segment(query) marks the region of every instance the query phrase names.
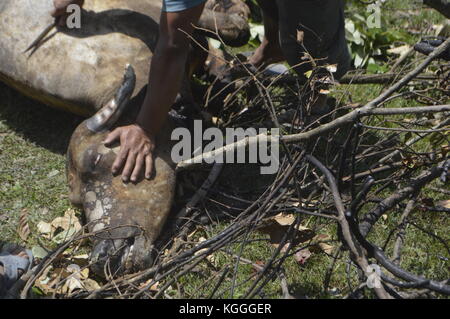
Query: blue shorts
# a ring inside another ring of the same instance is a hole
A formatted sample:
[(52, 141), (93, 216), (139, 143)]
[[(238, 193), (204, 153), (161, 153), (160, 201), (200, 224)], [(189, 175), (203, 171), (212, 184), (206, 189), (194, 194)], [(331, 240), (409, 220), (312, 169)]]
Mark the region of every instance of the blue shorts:
[(163, 0), (163, 4), (162, 11), (167, 12), (177, 12), (189, 9), (199, 5), (207, 1), (205, 0)]

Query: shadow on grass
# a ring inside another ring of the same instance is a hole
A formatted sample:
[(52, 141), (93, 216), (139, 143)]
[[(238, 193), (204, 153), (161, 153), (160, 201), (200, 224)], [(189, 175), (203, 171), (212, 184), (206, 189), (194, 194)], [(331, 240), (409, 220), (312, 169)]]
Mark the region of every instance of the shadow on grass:
[(84, 118), (69, 113), (52, 108), (28, 98), (11, 88), (0, 82), (0, 122), (5, 124), (0, 126), (0, 133), (6, 133), (4, 125), (6, 125), (6, 130), (10, 129), (37, 145), (57, 154), (65, 154), (72, 134), (75, 129), (81, 122)]

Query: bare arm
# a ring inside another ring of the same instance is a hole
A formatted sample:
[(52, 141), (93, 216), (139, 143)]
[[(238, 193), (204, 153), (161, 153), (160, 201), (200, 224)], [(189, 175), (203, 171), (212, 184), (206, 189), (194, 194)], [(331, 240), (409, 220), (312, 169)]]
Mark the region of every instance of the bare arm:
[(146, 97), (135, 124), (118, 128), (107, 137), (104, 144), (110, 144), (119, 139), (121, 145), (121, 149), (112, 167), (113, 174), (119, 174), (121, 170), (124, 183), (130, 180), (135, 183), (145, 171), (145, 178), (150, 179), (153, 172), (153, 152), (155, 148), (155, 138), (165, 122), (169, 111), (180, 89), (182, 77), (185, 71), (185, 67), (189, 46), (189, 37), (193, 31), (193, 24), (197, 22), (202, 12), (204, 4), (181, 12), (170, 13), (162, 12), (160, 23), (160, 37), (151, 63), (149, 79), (149, 86)]
[[(104, 143), (108, 145), (120, 140), (121, 148), (112, 167), (113, 175), (122, 172), (122, 178), (124, 182), (137, 182), (144, 171), (147, 179), (151, 179), (153, 167), (153, 154), (155, 147), (156, 136), (165, 123), (169, 111), (179, 91), (189, 49), (189, 36), (193, 31), (193, 24), (197, 23), (203, 10), (204, 4), (179, 12), (162, 12), (160, 22), (160, 37), (150, 66), (149, 87), (139, 115), (135, 124), (118, 128), (109, 134)], [(54, 0), (55, 9), (51, 14), (56, 18), (66, 16), (66, 9), (68, 5), (73, 4), (83, 5), (85, 0)]]

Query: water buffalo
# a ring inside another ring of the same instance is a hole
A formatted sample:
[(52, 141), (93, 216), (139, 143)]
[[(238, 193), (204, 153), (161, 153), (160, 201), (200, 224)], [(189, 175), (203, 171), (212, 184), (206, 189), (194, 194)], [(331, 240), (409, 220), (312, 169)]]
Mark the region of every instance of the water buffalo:
[[(111, 166), (118, 148), (106, 148), (102, 142), (110, 130), (119, 125), (134, 120), (132, 110), (143, 93), (147, 84), (149, 63), (158, 38), (158, 23), (162, 0), (88, 0), (83, 8), (81, 18), (81, 29), (60, 28), (45, 39), (36, 50), (26, 54), (22, 53), (36, 37), (52, 20), (49, 13), (52, 7), (52, 0), (1, 0), (0, 5), (0, 79), (25, 94), (48, 105), (89, 117), (73, 133), (67, 154), (67, 172), (71, 202), (84, 210), (89, 231), (96, 233), (91, 256), (94, 271), (101, 275), (107, 273), (117, 275), (148, 267), (151, 263), (153, 245), (161, 230), (170, 211), (174, 195), (176, 176), (170, 157), (170, 131), (174, 124), (170, 119), (157, 138), (158, 144), (154, 161), (156, 173), (152, 180), (144, 180), (136, 184), (126, 184), (111, 174)], [(247, 41), (249, 32), (247, 22), (248, 8), (240, 0), (226, 1), (210, 0), (199, 24), (204, 32), (215, 35), (216, 24), (219, 37), (230, 44), (239, 45)], [(202, 54), (192, 54), (188, 65), (200, 65)], [(126, 116), (121, 116), (127, 108)]]

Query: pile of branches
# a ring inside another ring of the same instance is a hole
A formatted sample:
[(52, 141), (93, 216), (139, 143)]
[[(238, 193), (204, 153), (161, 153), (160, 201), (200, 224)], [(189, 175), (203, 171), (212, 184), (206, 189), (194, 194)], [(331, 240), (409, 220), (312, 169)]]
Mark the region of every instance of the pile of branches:
[[(227, 85), (236, 88), (227, 96), (221, 113), (216, 116), (222, 128), (246, 125), (256, 127), (269, 125), (280, 129), (280, 137), (263, 134), (238, 141), (215, 152), (200, 155), (203, 159), (250, 145), (262, 139), (279, 141), (282, 152), (278, 173), (264, 190), (251, 199), (236, 193), (214, 192), (216, 182), (225, 164), (216, 164), (211, 168), (205, 167), (209, 174), (197, 191), (170, 221), (159, 246), (154, 266), (141, 272), (118, 278), (110, 278), (104, 285), (92, 290), (77, 289), (66, 298), (158, 298), (171, 297), (167, 294), (186, 274), (195, 273), (201, 263), (210, 263), (209, 257), (218, 252), (226, 252), (232, 261), (220, 269), (215, 269), (215, 275), (205, 281), (205, 294), (198, 288), (200, 298), (220, 298), (227, 292), (230, 296), (241, 283), (237, 280), (238, 264), (252, 262), (242, 257), (243, 249), (251, 242), (250, 236), (263, 226), (267, 219), (281, 212), (290, 212), (296, 217), (285, 233), (269, 259), (262, 264), (254, 265), (257, 270), (247, 281), (251, 282), (243, 297), (250, 298), (261, 296), (265, 286), (274, 279), (280, 279), (283, 296), (291, 298), (283, 266), (288, 258), (308, 246), (298, 247), (295, 242), (296, 229), (306, 217), (315, 216), (322, 221), (336, 224), (339, 245), (332, 255), (335, 261), (343, 254), (347, 255), (350, 263), (359, 270), (359, 284), (349, 290), (347, 297), (356, 297), (368, 287), (368, 279), (373, 279), (375, 264), (380, 270), (377, 284), (370, 287), (377, 298), (412, 298), (422, 296), (450, 296), (450, 279), (432, 280), (403, 268), (401, 263), (404, 240), (408, 229), (414, 228), (430, 236), (450, 253), (446, 239), (438, 237), (433, 231), (415, 224), (410, 215), (418, 208), (425, 214), (448, 214), (450, 209), (423, 201), (422, 194), (426, 188), (447, 194), (450, 162), (448, 147), (434, 148), (429, 152), (418, 152), (413, 148), (416, 144), (431, 136), (442, 145), (448, 142), (450, 104), (448, 106), (449, 67), (438, 58), (450, 48), (450, 38), (427, 57), (423, 57), (408, 71), (370, 76), (351, 74), (344, 77), (340, 83), (383, 83), (384, 88), (379, 96), (363, 105), (348, 105), (337, 102), (337, 107), (319, 116), (312, 116), (308, 108), (317, 98), (313, 92), (327, 91), (319, 87), (326, 83), (328, 88), (334, 84), (331, 76), (323, 77), (323, 72), (313, 72), (306, 85), (298, 85), (296, 78), (288, 72), (269, 79), (261, 72), (252, 70), (233, 56), (246, 75)], [(39, 265), (22, 279), (25, 286), (20, 295), (26, 299), (35, 282), (51, 264), (56, 262), (64, 252), (95, 234), (86, 233), (82, 232), (56, 249), (41, 261)], [(208, 203), (214, 203), (217, 209), (219, 198), (231, 199), (240, 204), (237, 209), (225, 203), (221, 205), (227, 226), (215, 235), (198, 242), (190, 240), (190, 234), (206, 219), (215, 224), (217, 218), (211, 217)], [(369, 239), (371, 232), (385, 215), (395, 216), (397, 225), (380, 247)], [(419, 102), (421, 106), (395, 108), (383, 107), (389, 102), (405, 98)], [(195, 158), (179, 163), (178, 168), (186, 174), (197, 166)], [(409, 121), (389, 120), (389, 116), (428, 115)], [(238, 253), (230, 252), (229, 246), (237, 243), (241, 246)], [(213, 103), (212, 93), (208, 91), (208, 103)], [(393, 242), (393, 254), (385, 248)], [(248, 98), (243, 107), (243, 94)], [(426, 120), (432, 121), (432, 127), (427, 126)], [(328, 269), (331, 277), (334, 264)], [(428, 72), (432, 66), (435, 72)], [(328, 281), (323, 289), (327, 291)]]

